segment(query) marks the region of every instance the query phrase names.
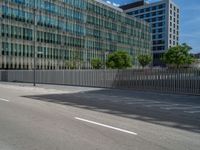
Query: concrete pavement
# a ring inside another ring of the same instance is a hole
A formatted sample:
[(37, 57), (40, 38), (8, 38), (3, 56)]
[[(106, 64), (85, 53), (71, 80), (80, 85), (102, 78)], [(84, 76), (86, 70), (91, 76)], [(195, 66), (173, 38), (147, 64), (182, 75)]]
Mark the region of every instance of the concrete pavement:
[(200, 104), (199, 97), (195, 96), (179, 95), (173, 95), (154, 93), (148, 93), (128, 91), (89, 88), (40, 85), (36, 88), (32, 87), (28, 84), (14, 84), (0, 83), (0, 150), (61, 150), (65, 149), (70, 150), (92, 150), (96, 149), (101, 150), (177, 150), (199, 150), (200, 144), (199, 142), (200, 138)]

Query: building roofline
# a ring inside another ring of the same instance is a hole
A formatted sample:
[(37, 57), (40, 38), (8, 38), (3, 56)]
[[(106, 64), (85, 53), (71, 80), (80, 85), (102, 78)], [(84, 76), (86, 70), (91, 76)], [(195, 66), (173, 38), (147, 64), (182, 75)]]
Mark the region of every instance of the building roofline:
[(122, 13), (123, 13), (124, 16), (130, 19), (139, 21), (140, 22), (149, 26), (150, 26), (149, 23), (139, 18), (134, 17), (129, 15), (124, 12), (124, 10), (118, 7), (114, 6), (113, 5), (103, 1), (104, 0), (93, 0), (95, 1), (102, 4), (112, 8)]
[[(144, 7), (149, 6), (156, 5), (160, 3), (164, 3), (164, 2), (168, 1), (172, 3), (174, 4), (172, 5), (174, 5), (178, 8), (180, 7), (172, 0), (161, 0), (154, 2), (149, 2), (145, 0), (139, 0), (135, 2), (134, 2), (124, 5), (119, 6), (119, 8), (121, 8), (125, 11), (131, 9), (137, 9), (141, 7), (141, 8)], [(138, 6), (135, 6), (133, 5), (139, 2), (143, 2), (144, 3)], [(125, 8), (128, 7), (127, 9), (123, 9), (125, 6)]]
[(103, 1), (104, 0), (95, 0), (95, 1), (107, 6), (112, 8), (121, 12), (123, 12), (123, 9), (119, 8), (120, 7), (113, 6), (113, 5)]
[(138, 1), (127, 4), (119, 6), (119, 8), (123, 9), (124, 10), (131, 9), (131, 8), (143, 6), (145, 2), (144, 0), (138, 0)]

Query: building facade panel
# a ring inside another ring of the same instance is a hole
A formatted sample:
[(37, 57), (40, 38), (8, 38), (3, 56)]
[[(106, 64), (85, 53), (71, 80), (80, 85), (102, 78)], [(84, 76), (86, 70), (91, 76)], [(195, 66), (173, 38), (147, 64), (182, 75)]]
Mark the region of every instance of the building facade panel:
[(151, 53), (151, 33), (149, 24), (136, 18), (133, 18), (124, 13), (121, 9), (112, 7), (105, 3), (98, 0), (1, 0), (0, 5), (0, 15), (1, 19), (0, 26), (1, 31), (0, 44), (0, 69), (32, 69), (34, 64), (34, 55), (37, 59), (36, 65), (38, 69), (65, 69), (69, 67), (65, 63), (73, 61), (79, 62), (79, 68), (90, 68), (91, 59), (98, 57), (105, 61), (105, 54), (118, 50), (124, 50), (128, 52), (133, 56), (135, 65), (138, 65), (136, 56), (141, 53)]

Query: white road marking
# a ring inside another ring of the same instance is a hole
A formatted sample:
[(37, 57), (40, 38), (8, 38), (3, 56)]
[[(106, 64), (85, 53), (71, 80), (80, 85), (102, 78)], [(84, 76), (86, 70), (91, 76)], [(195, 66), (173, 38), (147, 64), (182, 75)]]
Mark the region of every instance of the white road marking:
[(131, 105), (136, 103), (130, 102), (126, 102), (126, 104)]
[(171, 106), (173, 107), (165, 107), (161, 109), (172, 110), (182, 110), (195, 109), (199, 109), (200, 107), (198, 106), (183, 106), (175, 107)]
[(173, 106), (170, 104), (159, 103), (155, 104), (151, 104), (147, 105), (149, 104), (143, 106), (148, 107), (162, 107)]
[(194, 107), (196, 106), (192, 107), (188, 106), (189, 107), (173, 107), (167, 110), (175, 109), (178, 110), (182, 110), (195, 109), (199, 109), (200, 107)]
[(184, 111), (185, 113), (189, 113), (193, 114), (196, 113), (200, 113), (200, 109), (199, 111)]
[(85, 122), (93, 124), (104, 127), (119, 131), (130, 134), (135, 135), (139, 135), (137, 133), (133, 132), (123, 129), (118, 128), (108, 125), (107, 125), (100, 123), (92, 121), (77, 117), (75, 117), (75, 119)]
[(136, 101), (138, 102), (133, 101), (131, 102), (137, 105), (138, 103), (138, 105), (142, 105), (152, 103), (150, 102), (142, 102)]
[(9, 100), (2, 98), (0, 98), (1, 101), (9, 102)]

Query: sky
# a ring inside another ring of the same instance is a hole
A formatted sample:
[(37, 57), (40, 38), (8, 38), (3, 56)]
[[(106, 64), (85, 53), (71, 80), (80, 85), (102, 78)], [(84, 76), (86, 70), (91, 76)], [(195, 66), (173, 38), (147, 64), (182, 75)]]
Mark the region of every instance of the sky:
[[(193, 49), (192, 52), (195, 53), (200, 53), (200, 0), (173, 0), (180, 8), (180, 13), (181, 11), (180, 18), (181, 16), (180, 21), (180, 43), (186, 43), (190, 45)], [(133, 0), (109, 0), (110, 2), (114, 3), (114, 5), (120, 5), (128, 3), (133, 2)], [(151, 2), (157, 1), (159, 0), (148, 0)], [(108, 1), (108, 0), (104, 0), (104, 1)]]

